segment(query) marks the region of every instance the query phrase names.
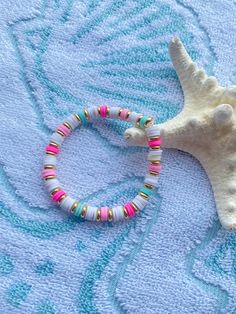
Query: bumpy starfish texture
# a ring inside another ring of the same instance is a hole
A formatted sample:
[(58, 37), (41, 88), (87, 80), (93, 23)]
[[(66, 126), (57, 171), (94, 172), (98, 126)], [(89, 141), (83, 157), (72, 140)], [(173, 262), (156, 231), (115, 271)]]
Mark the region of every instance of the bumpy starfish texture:
[[(189, 153), (196, 157), (200, 162), (208, 175), (214, 194), (219, 219), (223, 227), (231, 230), (236, 229), (236, 115), (235, 111), (236, 105), (236, 86), (224, 87), (220, 86), (215, 77), (210, 77), (194, 63), (186, 51), (181, 41), (176, 37), (171, 40), (169, 47), (169, 52), (181, 84), (184, 96), (184, 105), (182, 111), (174, 118), (160, 125), (162, 141), (163, 141), (162, 147), (179, 149)], [(126, 130), (124, 136), (131, 145), (147, 146), (147, 140), (144, 133), (141, 129), (133, 127)]]

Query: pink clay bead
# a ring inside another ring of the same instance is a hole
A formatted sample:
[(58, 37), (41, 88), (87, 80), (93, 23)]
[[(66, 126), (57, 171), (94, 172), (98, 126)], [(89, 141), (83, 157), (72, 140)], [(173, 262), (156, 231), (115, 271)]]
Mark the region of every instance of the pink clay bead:
[(64, 136), (68, 136), (71, 132), (71, 130), (64, 125), (62, 124), (58, 126), (60, 127), (56, 128), (59, 130), (64, 134), (66, 135)]
[(56, 171), (53, 169), (44, 169), (43, 168), (42, 175), (44, 178), (48, 176), (56, 176)]
[(46, 152), (51, 152), (55, 154), (58, 154), (59, 152), (59, 148), (52, 145), (48, 145), (46, 148)]
[(160, 172), (162, 167), (160, 166), (162, 165), (159, 165), (149, 164), (149, 170), (152, 171), (156, 172)]
[(131, 203), (128, 203), (123, 206), (126, 208), (129, 218), (130, 217), (131, 217), (135, 215), (135, 208), (133, 207)]
[(107, 106), (100, 106), (100, 114), (102, 118), (105, 118), (107, 114)]
[(107, 221), (108, 219), (108, 207), (101, 207), (101, 220), (103, 221)]
[(160, 146), (161, 144), (161, 140), (159, 139), (157, 140), (150, 140), (148, 143), (149, 146), (151, 147), (156, 146)]
[(121, 120), (126, 120), (127, 116), (127, 115), (129, 111), (128, 109), (122, 109), (122, 110), (119, 117), (120, 117)]
[(58, 202), (62, 196), (66, 194), (65, 191), (61, 190), (58, 191), (52, 195), (52, 199), (54, 202)]

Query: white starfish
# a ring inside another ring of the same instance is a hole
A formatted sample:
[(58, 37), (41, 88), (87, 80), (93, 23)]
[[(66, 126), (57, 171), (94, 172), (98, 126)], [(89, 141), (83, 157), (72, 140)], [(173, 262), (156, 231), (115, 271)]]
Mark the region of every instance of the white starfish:
[[(181, 84), (184, 96), (184, 103), (183, 110), (174, 118), (160, 125), (163, 147), (180, 149), (191, 154), (197, 158), (204, 168), (208, 176), (212, 186), (215, 198), (218, 215), (223, 227), (230, 229), (236, 229), (236, 117), (235, 113), (236, 103), (236, 86), (231, 86), (226, 88), (219, 85), (215, 77), (208, 77), (203, 70), (200, 70), (187, 53), (181, 41), (176, 37), (171, 40), (169, 48), (169, 52)], [(138, 128), (134, 127), (126, 130), (124, 135), (127, 141), (134, 145), (147, 145), (147, 139), (143, 131)]]

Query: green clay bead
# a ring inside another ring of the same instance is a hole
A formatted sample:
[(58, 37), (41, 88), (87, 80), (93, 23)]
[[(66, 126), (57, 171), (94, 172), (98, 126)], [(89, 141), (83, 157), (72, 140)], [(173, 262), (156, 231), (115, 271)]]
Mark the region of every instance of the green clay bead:
[(84, 205), (86, 204), (83, 203), (79, 203), (77, 207), (75, 208), (74, 215), (76, 216), (80, 216)]
[(149, 117), (148, 116), (144, 116), (140, 119), (139, 124), (141, 128), (145, 128), (145, 124)]
[(146, 187), (144, 187), (140, 189), (140, 192), (142, 192), (147, 195), (149, 196), (153, 194), (153, 190), (150, 189)]
[(87, 120), (85, 115), (84, 112), (80, 111), (77, 113), (81, 120), (82, 124), (85, 124), (86, 125), (88, 121)]

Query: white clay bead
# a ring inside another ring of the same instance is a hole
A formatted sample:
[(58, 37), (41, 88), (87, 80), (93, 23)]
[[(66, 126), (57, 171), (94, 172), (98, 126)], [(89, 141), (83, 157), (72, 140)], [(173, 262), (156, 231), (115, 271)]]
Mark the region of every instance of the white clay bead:
[(76, 201), (76, 200), (71, 198), (70, 196), (67, 196), (60, 202), (60, 206), (63, 210), (68, 211), (69, 211), (72, 206)]
[(56, 144), (61, 145), (64, 140), (64, 137), (59, 134), (60, 133), (54, 132), (51, 137), (50, 140), (51, 141), (55, 142)]
[(136, 206), (137, 204), (137, 207), (141, 210), (145, 207), (148, 202), (148, 200), (143, 199), (140, 195), (136, 195), (136, 196), (132, 201)]
[(96, 106), (91, 107), (86, 109), (88, 111), (90, 118), (91, 121), (99, 117), (99, 115), (98, 110)]
[(109, 118), (113, 119), (117, 119), (119, 118), (118, 113), (119, 115), (119, 110), (122, 108), (118, 107), (110, 107)]
[(150, 161), (155, 161), (155, 160), (159, 161), (161, 160), (162, 150), (160, 149), (158, 150), (149, 150), (148, 157), (146, 158)]
[(63, 122), (68, 122), (71, 126), (73, 130), (77, 128), (79, 125), (80, 124), (78, 120), (74, 115), (70, 115), (67, 119), (67, 120)]
[(49, 192), (50, 192), (54, 189), (58, 187), (60, 187), (60, 185), (59, 181), (55, 178), (56, 179), (45, 180), (45, 184)]
[(85, 217), (85, 219), (91, 221), (95, 221), (96, 219), (96, 215), (97, 207), (89, 206), (88, 204), (87, 211)]
[(145, 183), (149, 184), (156, 187), (158, 183), (159, 176), (149, 175), (151, 174), (146, 174), (144, 182)]
[(124, 219), (124, 214), (123, 207), (121, 206), (116, 206), (112, 208), (113, 212), (113, 220), (116, 221), (120, 221)]
[(136, 112), (131, 112), (131, 113), (127, 119), (127, 121), (132, 123), (135, 124), (137, 120), (140, 116), (142, 114), (140, 114)]
[(52, 155), (46, 154), (44, 158), (44, 165), (53, 165), (55, 166), (57, 162), (56, 156), (54, 155)]
[(146, 129), (146, 135), (149, 137), (160, 136), (160, 130), (158, 125), (156, 124), (155, 124), (150, 127)]

